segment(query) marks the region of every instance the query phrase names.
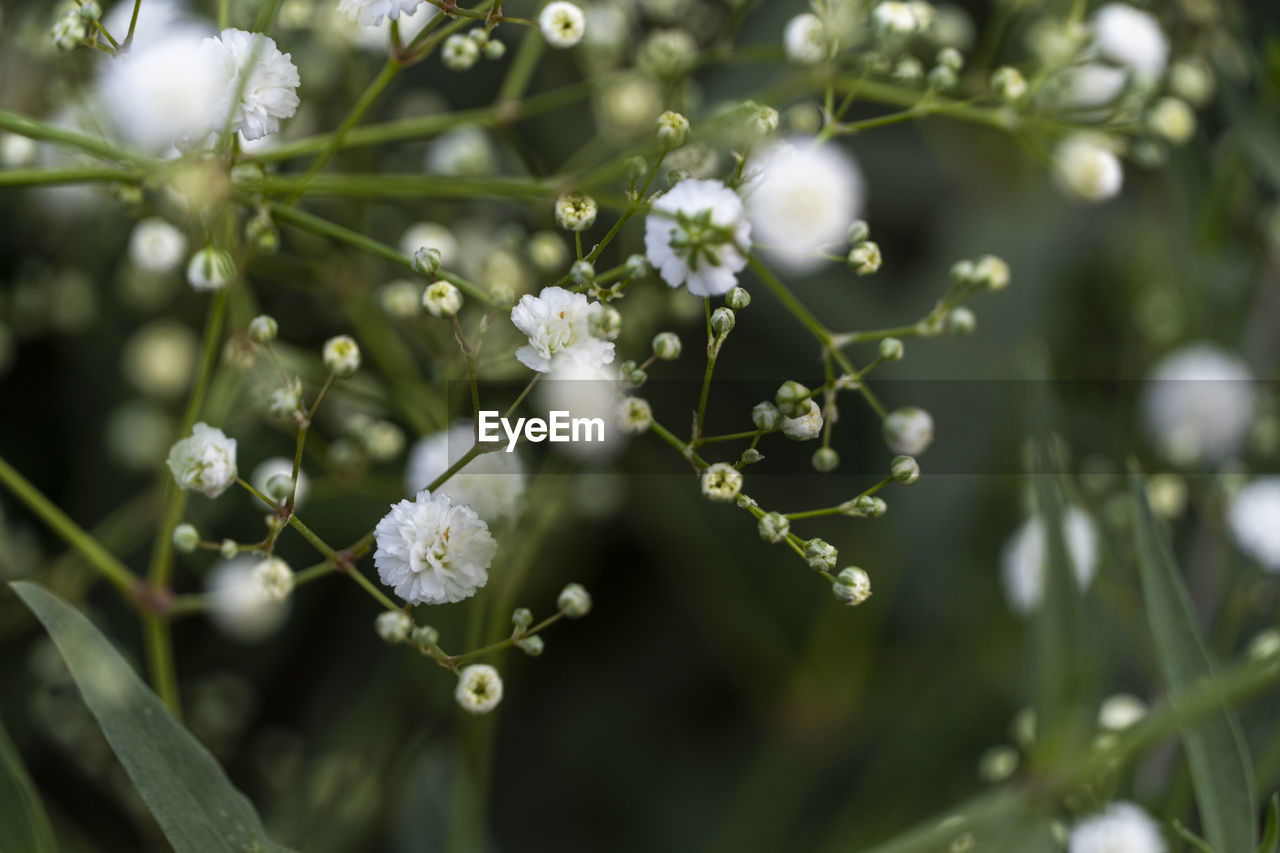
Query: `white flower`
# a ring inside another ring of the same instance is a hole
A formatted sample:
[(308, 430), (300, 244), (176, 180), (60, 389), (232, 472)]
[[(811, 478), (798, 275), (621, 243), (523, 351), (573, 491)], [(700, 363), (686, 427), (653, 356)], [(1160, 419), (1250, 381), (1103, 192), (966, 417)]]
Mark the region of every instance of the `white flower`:
[[(457, 504), (469, 506), (481, 519), (490, 524), (517, 517), (520, 513), (526, 482), (523, 460), (518, 452), (497, 451), (478, 455), (433, 492), (449, 497)], [(416, 494), (426, 488), (475, 445), (474, 425), (469, 421), (458, 421), (448, 429), (420, 439), (410, 451), (406, 472), (406, 490), (408, 494)]]
[(254, 569), (255, 558), (244, 555), (217, 563), (210, 571), (207, 584), (210, 600), (210, 617), (221, 630), (241, 642), (254, 642), (262, 639), (279, 628), (288, 613), (287, 602), (274, 599), (268, 595)]
[(349, 335), (339, 335), (327, 340), (323, 348), (322, 359), (326, 369), (337, 377), (344, 378), (351, 376), (359, 369), (361, 362), (361, 356), (359, 346)]
[(1103, 58), (1133, 69), (1140, 77), (1155, 78), (1163, 72), (1168, 57), (1168, 42), (1156, 19), (1148, 13), (1123, 3), (1109, 3), (1098, 10), (1093, 17), (1091, 24), (1097, 50)]
[(586, 23), (584, 12), (577, 6), (563, 0), (556, 0), (543, 8), (538, 18), (538, 25), (547, 43), (556, 48), (570, 48), (579, 43), (585, 35)]
[(569, 618), (581, 618), (587, 615), (592, 607), (592, 598), (586, 589), (578, 583), (570, 583), (563, 588), (557, 599), (557, 609)]
[(597, 203), (590, 196), (580, 193), (570, 193), (557, 197), (554, 206), (554, 212), (557, 224), (564, 229), (572, 231), (582, 231), (591, 227), (595, 222), (598, 211)]
[(1149, 375), (1142, 399), (1143, 414), (1146, 427), (1163, 453), (1174, 462), (1183, 465), (1220, 462), (1240, 449), (1253, 416), (1255, 396), (1251, 372), (1239, 358), (1210, 344), (1194, 343), (1183, 347), (1165, 357)]
[(173, 397), (186, 388), (190, 382), (198, 351), (198, 345), (192, 332), (179, 322), (169, 319), (160, 319), (149, 322), (142, 327), (126, 342), (122, 356), (122, 372), (137, 389), (149, 395), (163, 397)]
[(1102, 812), (1077, 823), (1071, 830), (1068, 849), (1069, 853), (1165, 853), (1167, 848), (1158, 824), (1140, 807), (1128, 802), (1117, 802), (1111, 804)]
[(457, 287), (450, 282), (441, 280), (433, 283), (426, 288), (423, 294), (422, 301), (423, 306), (433, 317), (452, 317), (456, 315), (462, 306), (463, 300), (461, 293)]
[(1196, 117), (1190, 106), (1184, 101), (1177, 98), (1165, 97), (1157, 100), (1151, 108), (1146, 117), (1147, 127), (1174, 145), (1183, 145), (1194, 135), (1196, 128)]
[(202, 38), (213, 33), (213, 27), (204, 19), (192, 17), (185, 3), (174, 0), (149, 0), (135, 22), (131, 21), (134, 3), (116, 0), (101, 18), (106, 30), (114, 35), (118, 33), (127, 33), (134, 23), (130, 50), (144, 50), (156, 43), (180, 34)]
[(1074, 197), (1087, 202), (1101, 202), (1118, 195), (1123, 183), (1123, 170), (1119, 160), (1104, 137), (1088, 133), (1075, 133), (1065, 138), (1055, 150), (1053, 167), (1056, 180), (1063, 191)]
[(1063, 108), (1086, 109), (1099, 107), (1113, 102), (1125, 89), (1129, 81), (1129, 74), (1126, 70), (1099, 63), (1090, 63), (1065, 69), (1054, 81), (1061, 87), (1056, 100)]
[(129, 256), (132, 263), (138, 268), (154, 274), (163, 274), (173, 271), (181, 262), (185, 254), (187, 242), (183, 232), (164, 220), (157, 217), (151, 217), (142, 220), (136, 225), (130, 237), (129, 246)]
[(260, 560), (253, 568), (254, 575), (267, 597), (277, 602), (285, 600), (293, 589), (294, 585), (293, 572), (285, 561), (277, 557), (272, 556)]
[(554, 361), (571, 361), (597, 368), (612, 362), (614, 357), (614, 344), (594, 337), (590, 334), (590, 315), (602, 310), (601, 304), (591, 302), (583, 295), (554, 286), (543, 289), (538, 296), (526, 294), (512, 310), (511, 319), (516, 328), (528, 336), (528, 344), (516, 350), (516, 356), (523, 365), (542, 373), (550, 372)]
[(452, 71), (465, 71), (474, 66), (480, 57), (480, 48), (476, 41), (460, 33), (455, 33), (446, 39), (440, 51), (442, 63)]
[(455, 504), (443, 492), (434, 495), (423, 489), (412, 501), (403, 500), (392, 506), (390, 512), (377, 523), (374, 533), (377, 546), (374, 562), (383, 583), (392, 587), (397, 595), (411, 604), (456, 602), (468, 598), (487, 582), (488, 570), (498, 546), (486, 525), (470, 507)]
[(488, 664), (473, 664), (466, 667), (460, 672), (458, 684), (455, 690), (455, 699), (464, 710), (473, 714), (483, 714), (492, 711), (500, 703), (503, 693), (503, 683), (497, 670)]
[(279, 130), (279, 121), (293, 116), (300, 103), (295, 91), (301, 82), (290, 55), (279, 51), (273, 39), (261, 34), (229, 28), (210, 41), (224, 49), (231, 82), (231, 98), (235, 104), (229, 120), (229, 130), (237, 131), (248, 141), (258, 140)]
[(890, 34), (905, 35), (913, 33), (926, 27), (931, 20), (922, 20), (922, 16), (917, 14), (917, 10), (913, 8), (915, 4), (893, 0), (887, 0), (876, 5), (872, 11), (872, 19), (877, 29)]
[[(557, 359), (550, 372), (534, 391), (533, 406), (539, 417), (549, 418), (552, 411), (568, 411), (573, 418), (600, 419), (604, 429), (588, 428), (592, 441), (573, 441), (552, 445), (555, 452), (568, 454), (582, 461), (600, 465), (617, 455), (625, 445), (625, 436), (619, 427), (616, 414), (622, 400), (619, 374), (612, 365), (596, 365), (579, 360)], [(603, 433), (603, 441), (596, 440)]]
[(384, 18), (396, 19), (403, 13), (413, 13), (424, 0), (339, 0), (338, 11), (345, 14), (362, 27), (376, 27), (382, 24)]
[(822, 62), (827, 56), (827, 46), (823, 23), (819, 17), (811, 13), (803, 13), (791, 19), (784, 30), (783, 41), (785, 53), (789, 61), (803, 65), (812, 65)]
[(1147, 705), (1140, 699), (1130, 694), (1116, 694), (1105, 699), (1099, 708), (1098, 719), (1099, 728), (1110, 731), (1119, 731), (1129, 728), (1144, 718), (1148, 711)]
[(1232, 498), (1228, 513), (1228, 521), (1233, 535), (1240, 548), (1270, 572), (1280, 572), (1280, 477), (1269, 477), (1256, 480), (1244, 487)]
[[(425, 167), (429, 173), (450, 176), (479, 176), (492, 173), (496, 167), (496, 155), (487, 135), (480, 127), (462, 126), (443, 134), (429, 145), (425, 158)], [(438, 247), (441, 251), (442, 264), (444, 254), (443, 247)]]
[(175, 443), (169, 453), (167, 463), (179, 487), (200, 492), (211, 498), (216, 498), (235, 481), (237, 473), (236, 466), (236, 441), (227, 437), (221, 430), (207, 425), (202, 422), (194, 425), (192, 435)]
[(734, 191), (716, 180), (684, 180), (655, 201), (646, 220), (645, 241), (647, 257), (668, 285), (675, 288), (685, 283), (691, 294), (709, 296), (724, 294), (737, 284), (736, 274), (747, 265), (745, 254), (750, 244), (751, 226), (745, 215), (742, 201)]
[(203, 39), (189, 30), (181, 31), (115, 56), (106, 63), (99, 79), (98, 94), (103, 110), (124, 140), (157, 153), (165, 152), (175, 145), (201, 145), (213, 134), (221, 131), (221, 121), (227, 115), (233, 90), (224, 48), (213, 39)]
[(798, 417), (783, 417), (781, 427), (783, 434), (788, 438), (801, 441), (817, 438), (821, 433), (824, 421), (821, 408), (812, 398), (804, 401), (805, 410)]
[(740, 492), (743, 482), (743, 475), (731, 465), (724, 463), (714, 463), (705, 469), (701, 478), (701, 487), (703, 495), (712, 501), (723, 502), (732, 501)]
[[(1010, 538), (1003, 551), (1001, 563), (1002, 582), (1009, 605), (1018, 615), (1026, 615), (1036, 610), (1043, 599), (1047, 558), (1047, 548), (1045, 524), (1041, 516), (1032, 516)], [(1092, 520), (1087, 513), (1076, 507), (1068, 507), (1062, 517), (1063, 534), (1078, 586), (1082, 590), (1087, 589), (1095, 573), (1097, 557), (1097, 534)]]
[(401, 238), (399, 244), (400, 251), (410, 258), (420, 249), (436, 249), (439, 253), (440, 264), (447, 267), (452, 265), (459, 255), (459, 244), (451, 230), (445, 226), (429, 222), (419, 222), (408, 227)]
[(843, 149), (833, 144), (815, 145), (813, 140), (797, 139), (769, 145), (747, 167), (754, 173), (746, 193), (746, 211), (755, 241), (763, 246), (776, 263), (794, 273), (813, 271), (822, 265), (821, 250), (844, 242), (852, 222), (861, 216), (865, 195), (864, 181), (856, 163)]
[[(293, 462), (291, 458), (281, 456), (266, 459), (254, 469), (250, 478), (250, 483), (263, 494), (277, 500), (282, 500), (288, 498), (288, 487), (292, 482)], [(309, 481), (304, 471), (300, 469), (295, 494), (295, 508), (302, 504), (309, 488)]]

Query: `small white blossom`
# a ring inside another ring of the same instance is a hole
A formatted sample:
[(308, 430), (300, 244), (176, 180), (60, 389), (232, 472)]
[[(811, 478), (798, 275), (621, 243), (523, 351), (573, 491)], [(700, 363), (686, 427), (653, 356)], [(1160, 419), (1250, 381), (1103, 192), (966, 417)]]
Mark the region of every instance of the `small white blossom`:
[(512, 310), (511, 319), (516, 328), (528, 337), (528, 344), (516, 350), (516, 357), (525, 366), (542, 373), (550, 372), (555, 361), (572, 361), (595, 369), (612, 362), (614, 357), (614, 344), (590, 335), (591, 314), (602, 310), (600, 303), (589, 301), (585, 295), (552, 286), (543, 289), (537, 297), (526, 293)]
[(184, 553), (193, 552), (200, 544), (200, 534), (194, 526), (188, 523), (178, 524), (174, 529), (171, 540), (177, 550)]
[(794, 273), (811, 272), (825, 263), (819, 255), (824, 249), (843, 243), (851, 224), (861, 216), (865, 197), (864, 181), (856, 162), (837, 144), (818, 145), (811, 139), (795, 138), (770, 145), (748, 163), (748, 171), (753, 174), (746, 193), (746, 212), (751, 225), (753, 237), (779, 265)]
[(288, 614), (288, 603), (269, 596), (255, 573), (253, 556), (244, 555), (220, 562), (213, 567), (208, 576), (207, 586), (210, 602), (210, 616), (215, 625), (230, 636), (242, 642), (257, 642), (278, 629)]
[(384, 642), (391, 643), (405, 642), (413, 628), (413, 623), (409, 616), (402, 611), (384, 611), (375, 618), (375, 631)]
[(455, 33), (446, 39), (441, 49), (441, 60), (446, 67), (454, 71), (465, 71), (474, 66), (480, 57), (480, 48), (475, 41), (462, 34)]
[(361, 362), (361, 356), (359, 346), (350, 336), (340, 335), (329, 339), (323, 347), (323, 363), (328, 371), (338, 377), (343, 378), (351, 376), (359, 369)]
[(186, 273), (188, 282), (196, 291), (210, 291), (222, 289), (234, 278), (236, 273), (234, 261), (228, 252), (210, 247), (206, 247), (193, 255), (188, 264)]
[(928, 412), (920, 408), (908, 407), (893, 411), (885, 419), (882, 426), (887, 446), (897, 453), (913, 457), (918, 456), (926, 450), (932, 442), (934, 434), (934, 423)]
[(340, 0), (338, 10), (362, 27), (376, 27), (382, 24), (384, 18), (396, 19), (403, 13), (413, 13), (424, 0)]
[(447, 495), (423, 490), (412, 500), (403, 500), (392, 506), (390, 512), (379, 521), (374, 530), (376, 545), (374, 562), (383, 583), (392, 587), (397, 595), (411, 604), (456, 602), (468, 598), (487, 582), (489, 568), (498, 546), (486, 525), (470, 507), (454, 504)]
[(877, 4), (872, 11), (872, 19), (877, 29), (883, 32), (899, 36), (912, 34), (926, 28), (929, 22), (922, 20), (911, 3), (894, 0), (888, 0)]
[(563, 588), (557, 599), (557, 608), (569, 618), (580, 618), (586, 616), (592, 608), (592, 600), (590, 595), (584, 587), (576, 583), (570, 583)]
[(1149, 375), (1142, 397), (1142, 412), (1147, 429), (1165, 455), (1178, 464), (1189, 465), (1201, 462), (1218, 463), (1237, 452), (1242, 445), (1253, 416), (1255, 401), (1252, 373), (1238, 357), (1207, 343), (1193, 343), (1179, 349), (1164, 358)]
[(1148, 711), (1147, 705), (1140, 699), (1130, 694), (1116, 694), (1105, 699), (1099, 708), (1098, 719), (1098, 725), (1101, 729), (1109, 731), (1121, 731), (1132, 726), (1144, 718)]
[(789, 61), (802, 65), (813, 65), (821, 62), (827, 58), (828, 50), (825, 32), (821, 19), (811, 13), (803, 13), (791, 19), (784, 30), (783, 43), (786, 56)]
[(782, 417), (781, 428), (784, 435), (789, 438), (800, 441), (815, 439), (821, 435), (824, 421), (821, 408), (815, 400), (807, 399), (802, 404), (803, 410), (798, 417)]
[(437, 317), (454, 317), (463, 305), (463, 298), (458, 288), (450, 282), (442, 280), (429, 285), (423, 293), (422, 304), (431, 315)]
[(200, 492), (211, 498), (216, 498), (235, 481), (237, 473), (236, 464), (236, 441), (227, 437), (221, 430), (207, 425), (202, 422), (194, 425), (192, 435), (174, 444), (169, 453), (167, 464), (180, 488)]
[(1071, 829), (1067, 853), (1165, 853), (1167, 848), (1158, 824), (1140, 807), (1128, 802), (1115, 802), (1100, 813), (1080, 821)]
[(556, 222), (563, 228), (570, 231), (582, 231), (591, 227), (596, 220), (598, 209), (597, 204), (594, 199), (587, 195), (579, 193), (571, 193), (557, 197), (554, 207)]
[(182, 231), (159, 217), (151, 217), (139, 221), (130, 236), (129, 245), (129, 257), (132, 263), (140, 269), (155, 274), (163, 274), (171, 272), (179, 266), (186, 252), (187, 240)]
[(462, 669), (455, 692), (455, 699), (464, 710), (472, 714), (483, 714), (491, 712), (500, 703), (503, 693), (503, 684), (497, 669), (487, 664), (472, 664)]
[(573, 3), (556, 0), (543, 8), (538, 18), (538, 25), (547, 43), (556, 48), (571, 48), (583, 39), (586, 29), (586, 20), (583, 11)]
[[(1045, 575), (1048, 557), (1045, 525), (1041, 516), (1032, 516), (1011, 537), (1004, 548), (1001, 561), (1001, 572), (1004, 589), (1010, 607), (1019, 615), (1027, 615), (1039, 608), (1044, 595)], [(1097, 532), (1089, 515), (1077, 507), (1068, 507), (1062, 517), (1063, 536), (1078, 586), (1082, 590), (1087, 589), (1095, 573), (1097, 558)]]
[(1157, 77), (1163, 72), (1168, 57), (1168, 42), (1156, 19), (1150, 14), (1123, 3), (1109, 3), (1100, 8), (1093, 16), (1091, 26), (1097, 51), (1105, 59), (1130, 68), (1139, 75), (1149, 79)]
[(1087, 202), (1101, 202), (1116, 196), (1123, 186), (1123, 169), (1118, 158), (1105, 138), (1089, 133), (1076, 133), (1064, 139), (1055, 150), (1053, 167), (1055, 177), (1061, 189), (1069, 195)]
[(1239, 547), (1266, 570), (1270, 572), (1280, 572), (1280, 477), (1266, 477), (1254, 481), (1244, 487), (1232, 498), (1228, 512), (1228, 520), (1231, 531)]
[(293, 572), (285, 561), (277, 557), (272, 556), (260, 560), (253, 569), (255, 577), (268, 597), (275, 601), (282, 601), (288, 597), (294, 586)]
[[(494, 524), (505, 519), (514, 519), (519, 515), (526, 484), (525, 468), (520, 453), (493, 452), (480, 454), (435, 490), (435, 494), (448, 496), (457, 504), (469, 506), (485, 522)], [(424, 437), (415, 444), (409, 454), (405, 484), (407, 493), (413, 495), (426, 488), (471, 449), (475, 442), (474, 425), (469, 421), (459, 421), (446, 430)]]
[(617, 416), (618, 429), (628, 433), (641, 433), (647, 431), (652, 423), (652, 408), (646, 399), (635, 397), (625, 397), (619, 406)]
[(296, 91), (301, 81), (290, 55), (281, 52), (273, 39), (261, 34), (229, 28), (223, 30), (218, 37), (210, 40), (224, 50), (231, 90), (229, 100), (234, 100), (234, 107), (229, 118), (229, 130), (238, 131), (246, 141), (254, 141), (276, 132), (282, 119), (293, 117), (300, 103)]
[(750, 245), (751, 225), (746, 217), (743, 202), (735, 192), (716, 180), (684, 180), (655, 201), (646, 220), (645, 241), (647, 257), (669, 286), (678, 287), (684, 283), (694, 295), (711, 296), (724, 294), (737, 284), (736, 274), (746, 266), (745, 252)]
[(740, 471), (726, 463), (714, 463), (706, 468), (702, 474), (701, 481), (702, 492), (708, 499), (719, 502), (728, 502), (737, 497), (742, 487), (743, 477)]

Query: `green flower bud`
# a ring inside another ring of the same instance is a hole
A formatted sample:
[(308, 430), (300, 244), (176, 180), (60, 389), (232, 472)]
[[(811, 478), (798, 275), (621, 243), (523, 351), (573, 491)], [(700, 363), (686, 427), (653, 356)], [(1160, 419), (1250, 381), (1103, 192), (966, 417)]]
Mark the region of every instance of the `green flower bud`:
[(758, 404), (752, 409), (752, 420), (757, 429), (761, 430), (770, 431), (777, 429), (781, 422), (782, 417), (780, 411), (773, 403), (766, 401)]
[(812, 459), (812, 465), (815, 470), (822, 473), (828, 473), (836, 469), (839, 464), (839, 455), (834, 449), (827, 447), (823, 447), (814, 452)]
[(590, 612), (592, 605), (592, 601), (588, 592), (580, 585), (576, 583), (570, 583), (564, 587), (557, 599), (557, 604), (559, 611), (569, 618), (581, 618)]
[(786, 539), (790, 529), (790, 522), (786, 517), (776, 512), (771, 512), (759, 518), (758, 531), (761, 538), (766, 542), (776, 544)]
[(682, 344), (678, 336), (672, 332), (662, 332), (655, 336), (652, 342), (653, 352), (659, 359), (669, 361), (675, 360), (680, 356), (682, 349)]
[(882, 256), (878, 244), (868, 240), (864, 240), (851, 248), (847, 258), (848, 267), (858, 276), (865, 276), (873, 274), (881, 268), (882, 262)]
[(200, 543), (200, 536), (196, 528), (187, 522), (175, 527), (172, 534), (172, 543), (177, 550), (184, 553), (194, 552)]
[(891, 464), (891, 476), (900, 483), (909, 485), (915, 483), (920, 477), (920, 468), (916, 459), (906, 455), (901, 455), (894, 458)]
[(263, 314), (255, 317), (249, 324), (248, 331), (250, 338), (257, 343), (264, 344), (274, 340), (278, 333), (278, 323), (273, 317)]
[(829, 571), (835, 568), (838, 560), (838, 550), (820, 538), (810, 539), (806, 544), (804, 557), (810, 567), (816, 570), (822, 570)]
[(741, 310), (749, 306), (751, 299), (749, 292), (743, 288), (735, 286), (726, 294), (726, 305), (731, 309), (736, 310)]
[(880, 355), (885, 361), (894, 362), (901, 360), (904, 354), (904, 344), (900, 339), (889, 337), (891, 338), (884, 338), (880, 343), (879, 349)]

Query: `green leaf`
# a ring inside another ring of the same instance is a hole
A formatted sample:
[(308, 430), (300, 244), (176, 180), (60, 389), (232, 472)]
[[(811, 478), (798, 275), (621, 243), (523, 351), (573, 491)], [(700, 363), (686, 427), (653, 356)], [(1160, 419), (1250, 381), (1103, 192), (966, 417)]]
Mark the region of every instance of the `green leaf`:
[(0, 725), (0, 851), (7, 853), (53, 853), (57, 848), (52, 829), (37, 792), (21, 761), (20, 755), (2, 725)]
[[(1202, 680), (1214, 676), (1215, 666), (1205, 645), (1165, 531), (1156, 521), (1149, 509), (1141, 476), (1134, 472), (1129, 480), (1134, 504), (1139, 564), (1143, 595), (1159, 661), (1172, 697), (1176, 700)], [(1212, 848), (1220, 853), (1255, 853), (1258, 844), (1252, 767), (1237, 720), (1224, 703), (1201, 723), (1180, 732), (1190, 767), (1204, 835)]]
[(1263, 837), (1257, 849), (1257, 853), (1275, 853), (1275, 848), (1280, 839), (1280, 792), (1272, 795), (1269, 803)]
[(283, 853), (288, 849), (271, 842), (251, 802), (235, 788), (211, 754), (179, 724), (108, 640), (77, 610), (36, 583), (16, 581), (10, 585), (43, 624), (62, 655), (86, 702), (120, 761), (163, 830), (168, 841), (178, 853), (250, 852)]
[(1215, 853), (1212, 847), (1195, 833), (1179, 821), (1175, 820), (1173, 823), (1174, 830), (1189, 844), (1201, 853)]

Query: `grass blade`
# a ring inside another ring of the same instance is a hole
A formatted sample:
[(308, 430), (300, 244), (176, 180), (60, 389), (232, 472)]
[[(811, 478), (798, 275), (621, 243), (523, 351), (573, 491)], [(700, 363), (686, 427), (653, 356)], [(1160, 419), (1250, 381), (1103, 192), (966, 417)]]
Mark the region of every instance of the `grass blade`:
[(34, 853), (52, 853), (57, 849), (52, 829), (37, 792), (21, 761), (20, 755), (2, 725), (0, 725), (0, 851), (30, 851)]

